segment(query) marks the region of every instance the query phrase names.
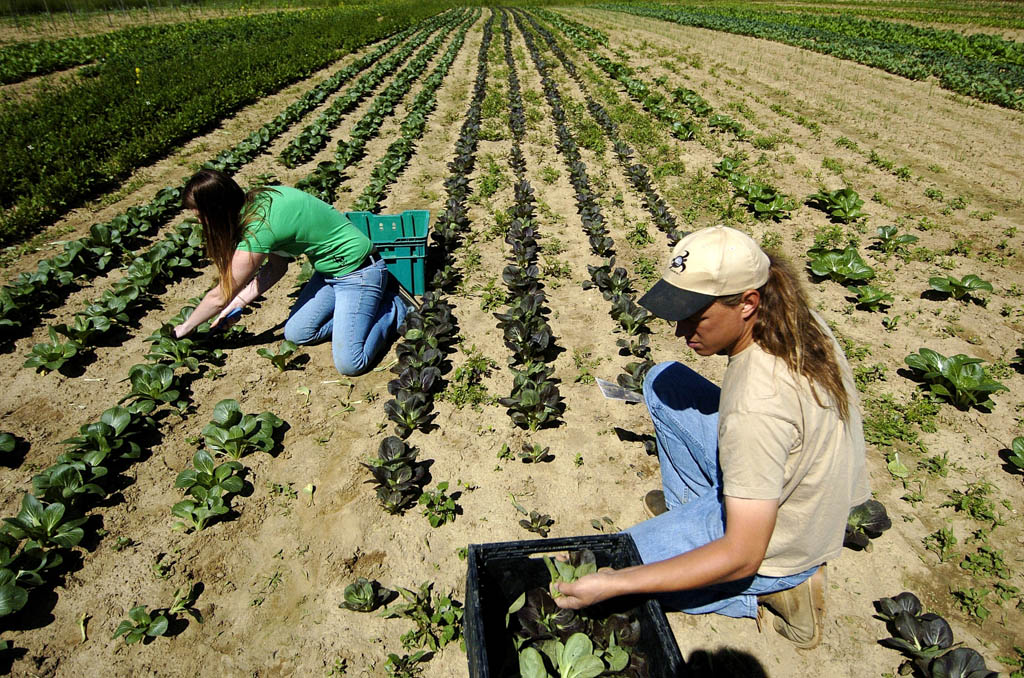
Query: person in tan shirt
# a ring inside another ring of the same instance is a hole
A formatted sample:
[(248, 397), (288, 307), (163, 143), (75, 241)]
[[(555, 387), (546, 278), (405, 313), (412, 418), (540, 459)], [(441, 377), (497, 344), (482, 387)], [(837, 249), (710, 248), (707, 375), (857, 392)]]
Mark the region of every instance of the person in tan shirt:
[(644, 502), (653, 518), (626, 530), (635, 540), (644, 565), (603, 571), (558, 586), (563, 596), (555, 599), (561, 607), (581, 608), (618, 595), (656, 593), (668, 607), (695, 614), (713, 612), (734, 617), (756, 617), (761, 603), (777, 614), (775, 629), (802, 649), (819, 644), (824, 611), (825, 563), (840, 554), (849, 509), (869, 498), (861, 420), (850, 368), (832, 334), (811, 309), (795, 274), (782, 259), (765, 254), (748, 235), (720, 225), (689, 234), (675, 246), (666, 274), (638, 302), (657, 316), (678, 323), (676, 332), (699, 356), (727, 355), (728, 363), (721, 389), (682, 363), (666, 362), (652, 368), (645, 379), (644, 397), (655, 427), (663, 489), (649, 492)]

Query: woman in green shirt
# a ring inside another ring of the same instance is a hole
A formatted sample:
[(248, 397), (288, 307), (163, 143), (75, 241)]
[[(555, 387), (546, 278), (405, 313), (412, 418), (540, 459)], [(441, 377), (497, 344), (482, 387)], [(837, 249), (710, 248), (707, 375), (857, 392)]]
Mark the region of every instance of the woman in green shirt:
[(174, 329), (177, 337), (185, 336), (205, 321), (215, 318), (212, 326), (233, 322), (227, 316), (263, 294), (283, 276), (291, 260), (305, 253), (316, 271), (303, 289), (285, 325), (285, 338), (298, 344), (311, 344), (332, 338), (334, 363), (341, 374), (353, 375), (365, 372), (405, 320), (406, 307), (397, 294), (398, 288), (368, 237), (332, 206), (300, 190), (282, 186), (258, 188), (245, 193), (229, 175), (213, 170), (202, 170), (192, 177), (183, 191), (182, 206), (193, 211), (202, 224), (206, 254), (217, 267), (220, 284), (210, 290), (189, 317)]

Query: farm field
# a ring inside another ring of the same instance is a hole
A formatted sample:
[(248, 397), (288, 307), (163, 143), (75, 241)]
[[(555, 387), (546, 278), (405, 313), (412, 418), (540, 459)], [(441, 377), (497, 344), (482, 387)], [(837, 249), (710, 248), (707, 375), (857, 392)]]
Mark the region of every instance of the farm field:
[[(866, 551), (849, 549), (829, 567), (828, 613), (822, 645), (804, 653), (752, 620), (668, 615), (692, 676), (895, 676), (908, 656), (878, 642), (891, 634), (871, 603), (907, 590), (948, 621), (955, 641), (978, 651), (991, 671), (1021, 671), (1024, 660), (1024, 265), (1023, 112), (1010, 96), (1000, 105), (796, 46), (641, 16), (643, 4), (627, 13), (606, 6), (541, 9), (456, 8), (367, 37), (330, 66), (275, 88), (132, 171), (117, 189), (70, 209), (30, 243), (4, 252), (0, 413), (0, 450), (0, 516), (17, 517), (31, 494), (66, 504), (66, 527), (0, 539), (0, 613), (0, 669), (16, 676), (307, 676), (467, 676), (467, 659), (451, 624), (426, 625), (343, 609), (346, 587), (361, 576), (397, 587), (465, 601), (467, 544), (540, 538), (520, 523), (548, 515), (550, 537), (609, 533), (643, 520), (642, 495), (659, 485), (657, 457), (648, 454), (653, 430), (642, 405), (604, 399), (594, 377), (631, 386), (652, 363), (677, 359), (720, 381), (726, 361), (695, 357), (667, 323), (646, 318), (633, 301), (659, 277), (673, 237), (718, 222), (739, 228), (804, 268), (811, 297), (846, 349), (860, 392), (872, 488), (893, 523)], [(232, 172), (241, 185), (296, 184), (346, 210), (431, 210), (425, 317), (366, 376), (339, 377), (328, 344), (300, 348), (279, 367), (261, 353), (276, 353), (302, 276), (299, 265), (242, 319), (240, 331), (176, 346), (161, 328), (214, 283), (192, 222), (179, 212), (177, 188), (205, 162)], [(183, 510), (179, 478), (203, 447), (215, 451), (226, 400), (263, 419), (266, 435), (240, 454), (223, 512), (208, 519)], [(423, 498), (390, 496), (394, 513), (384, 510), (367, 467), (393, 435), (401, 435), (424, 465)], [(924, 350), (981, 359), (986, 383), (929, 381), (905, 359)], [(128, 645), (114, 632), (136, 606), (174, 612), (164, 635)], [(979, 27), (1014, 26), (992, 3), (978, 3)], [(429, 648), (411, 673), (397, 673), (396, 661)], [(70, 274), (39, 273), (69, 260)], [(922, 15), (919, 23), (965, 24)], [(786, 8), (823, 10), (821, 2)]]

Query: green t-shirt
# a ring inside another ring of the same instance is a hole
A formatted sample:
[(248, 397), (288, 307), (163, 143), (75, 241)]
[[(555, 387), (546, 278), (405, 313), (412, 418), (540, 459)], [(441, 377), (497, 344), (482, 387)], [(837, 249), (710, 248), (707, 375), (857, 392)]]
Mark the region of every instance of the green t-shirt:
[(372, 242), (340, 212), (327, 203), (301, 190), (289, 187), (276, 186), (256, 198), (255, 215), (237, 249), (248, 252), (274, 254), (293, 259), (303, 254), (307, 255), (315, 270), (327, 277), (339, 277), (355, 270), (372, 249)]

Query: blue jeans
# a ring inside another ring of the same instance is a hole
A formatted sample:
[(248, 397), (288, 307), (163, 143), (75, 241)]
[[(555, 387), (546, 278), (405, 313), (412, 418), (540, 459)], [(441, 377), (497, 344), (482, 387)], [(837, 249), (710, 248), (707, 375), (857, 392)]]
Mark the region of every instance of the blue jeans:
[[(644, 398), (654, 425), (667, 512), (629, 528), (626, 532), (632, 536), (645, 563), (661, 561), (692, 550), (725, 536), (725, 516), (718, 453), (717, 429), (720, 388), (685, 365), (675, 362), (657, 364), (648, 372), (644, 384)], [(754, 576), (705, 588), (660, 595), (659, 600), (665, 607), (693, 614), (713, 612), (732, 617), (756, 617), (757, 595), (793, 588), (816, 572), (816, 566), (798, 574), (782, 577)]]
[(342, 375), (357, 375), (365, 372), (386, 346), (404, 320), (408, 309), (398, 296), (396, 283), (392, 280), (382, 259), (373, 264), (338, 278), (327, 278), (318, 272), (306, 283), (285, 325), (284, 338), (301, 345), (321, 342), (332, 336), (332, 352), (336, 368)]

